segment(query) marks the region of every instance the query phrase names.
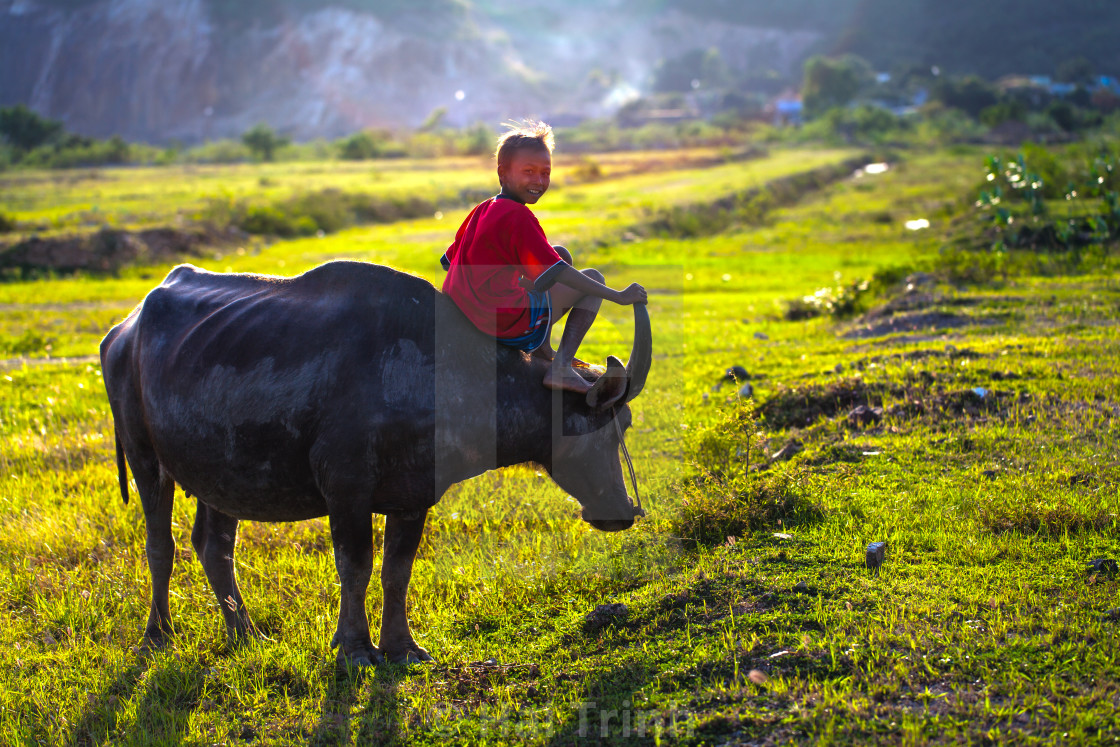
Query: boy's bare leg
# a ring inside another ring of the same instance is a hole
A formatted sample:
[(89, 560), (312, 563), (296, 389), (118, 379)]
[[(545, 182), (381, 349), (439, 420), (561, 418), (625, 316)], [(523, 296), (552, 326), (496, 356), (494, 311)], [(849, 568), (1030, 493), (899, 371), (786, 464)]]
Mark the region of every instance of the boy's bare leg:
[[(541, 346), (530, 353), (535, 357), (550, 362), (554, 360), (556, 353), (550, 343), (551, 332), (556, 323), (566, 312), (571, 304), (561, 307), (554, 307), (554, 313), (550, 322), (549, 335)], [(564, 247), (560, 245), (553, 245), (554, 249), (564, 262), (570, 265), (573, 265), (573, 258), (569, 251)], [(555, 297), (552, 302), (556, 303)]]
[[(570, 310), (556, 355), (544, 378), (543, 382), (546, 387), (584, 393), (591, 388), (591, 384), (575, 371), (573, 365), (575, 354), (594, 321), (602, 301), (598, 297), (582, 296)], [(594, 273), (601, 278), (601, 274), (590, 269), (587, 273)], [(575, 293), (566, 288), (563, 290)]]

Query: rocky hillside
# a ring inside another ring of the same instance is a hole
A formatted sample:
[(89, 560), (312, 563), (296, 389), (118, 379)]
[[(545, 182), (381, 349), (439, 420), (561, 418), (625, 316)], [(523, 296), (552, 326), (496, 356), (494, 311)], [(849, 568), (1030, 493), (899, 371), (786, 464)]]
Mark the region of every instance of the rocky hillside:
[(990, 2), (907, 0), (568, 0), (294, 0), (0, 0), (0, 107), (23, 102), (80, 134), (164, 143), (233, 136), (262, 121), (295, 138), (333, 137), (371, 126), (416, 126), (443, 108), (447, 122), (458, 125), (534, 116), (560, 121), (605, 114), (650, 88), (657, 65), (713, 49), (737, 78), (795, 83), (808, 54), (856, 52), (884, 71), (909, 63), (993, 78), (1009, 72), (1052, 74), (1059, 63), (1082, 54), (1103, 73), (1120, 74), (1120, 48), (1111, 41), (1120, 23), (1120, 4), (1088, 0), (994, 0)]
[(338, 136), (369, 126), (416, 126), (442, 106), (450, 124), (497, 123), (507, 118), (583, 116), (606, 112), (641, 90), (657, 61), (698, 48), (719, 47), (726, 57), (746, 65), (751, 50), (764, 49), (772, 65), (793, 70), (820, 33), (728, 24), (633, 0), (569, 3), (561, 14), (555, 3), (497, 0), (486, 4), (486, 13), (461, 3), (456, 13), (440, 12), (439, 4), (418, 2), (388, 16), (345, 5), (315, 8), (309, 3), (274, 3), (253, 18), (233, 15), (201, 0), (0, 0), (0, 105), (26, 103), (45, 116), (62, 120), (69, 130), (97, 137), (115, 135), (152, 142), (193, 141), (235, 135), (262, 121), (297, 139)]

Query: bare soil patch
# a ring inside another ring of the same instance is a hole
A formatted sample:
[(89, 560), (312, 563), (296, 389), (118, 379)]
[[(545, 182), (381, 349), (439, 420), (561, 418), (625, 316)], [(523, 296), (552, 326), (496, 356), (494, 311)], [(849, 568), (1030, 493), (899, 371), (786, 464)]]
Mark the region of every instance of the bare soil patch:
[(0, 246), (0, 273), (13, 274), (19, 277), (33, 276), (43, 272), (69, 274), (80, 271), (101, 273), (115, 271), (126, 265), (139, 262), (160, 262), (182, 258), (203, 256), (207, 249), (241, 240), (244, 236), (235, 229), (219, 230), (208, 225), (184, 229), (166, 227), (133, 231), (105, 228), (92, 235), (45, 238), (32, 237), (9, 246)]
[(992, 325), (996, 320), (988, 318), (981, 318), (949, 312), (937, 311), (916, 311), (903, 313), (872, 321), (865, 317), (840, 335), (845, 339), (864, 339), (880, 337), (898, 333), (912, 333), (923, 332), (938, 333), (947, 330), (976, 325)]

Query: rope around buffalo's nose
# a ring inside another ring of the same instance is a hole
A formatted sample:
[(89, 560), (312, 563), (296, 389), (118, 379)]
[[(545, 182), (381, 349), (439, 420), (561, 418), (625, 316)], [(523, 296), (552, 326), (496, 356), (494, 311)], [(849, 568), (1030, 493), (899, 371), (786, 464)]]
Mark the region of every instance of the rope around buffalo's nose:
[(631, 457), (627, 448), (617, 414), (617, 408), (612, 408), (613, 419), (623, 455), (629, 471), (631, 481), (633, 488), (636, 507), (635, 516), (645, 516), (645, 512), (642, 507), (639, 494), (636, 480), (636, 476)]

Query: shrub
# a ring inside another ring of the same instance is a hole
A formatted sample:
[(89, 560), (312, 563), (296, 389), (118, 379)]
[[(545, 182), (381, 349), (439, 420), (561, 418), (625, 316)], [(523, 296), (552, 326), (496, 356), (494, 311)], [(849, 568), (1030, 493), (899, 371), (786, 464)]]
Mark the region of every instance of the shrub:
[(16, 219), (6, 213), (0, 212), (0, 233), (4, 233), (14, 231), (16, 227)]
[(182, 160), (189, 163), (238, 163), (250, 160), (251, 152), (247, 146), (240, 142), (231, 140), (220, 140), (206, 143), (186, 151), (182, 156)]
[(304, 194), (285, 202), (281, 208), (287, 213), (300, 219), (308, 219), (316, 226), (312, 231), (319, 230), (330, 232), (338, 231), (353, 222), (346, 195), (337, 189), (330, 188)]
[(271, 205), (254, 205), (248, 207), (237, 223), (240, 228), (248, 233), (278, 236), (288, 238), (298, 236), (307, 236), (313, 234), (319, 229), (314, 220), (307, 216), (296, 216), (290, 215), (278, 207)]
[(583, 156), (579, 161), (575, 167), (573, 167), (569, 173), (571, 180), (575, 182), (589, 182), (599, 180), (603, 174), (602, 169), (598, 161), (588, 156)]
[(403, 155), (403, 149), (392, 141), (391, 133), (383, 130), (363, 130), (339, 141), (338, 145), (340, 158), (347, 160), (365, 160), (369, 159)]

